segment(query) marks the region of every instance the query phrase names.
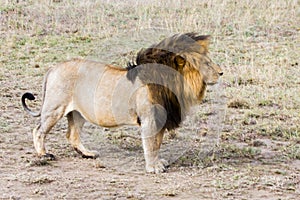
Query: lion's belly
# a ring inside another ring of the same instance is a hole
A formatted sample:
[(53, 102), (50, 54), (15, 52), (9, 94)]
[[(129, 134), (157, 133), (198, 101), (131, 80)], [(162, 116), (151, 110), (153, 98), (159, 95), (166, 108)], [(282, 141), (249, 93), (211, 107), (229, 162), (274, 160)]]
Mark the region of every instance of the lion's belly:
[(76, 98), (73, 100), (75, 107), (74, 109), (81, 113), (82, 116), (87, 120), (95, 124), (106, 127), (111, 127), (128, 124), (129, 125), (137, 125), (137, 116), (136, 116), (132, 100), (133, 90), (133, 86), (131, 82), (127, 80), (125, 71), (121, 71), (104, 68), (97, 68), (89, 70), (89, 74), (81, 74), (81, 78), (78, 79), (78, 83), (76, 87), (76, 93), (75, 91)]

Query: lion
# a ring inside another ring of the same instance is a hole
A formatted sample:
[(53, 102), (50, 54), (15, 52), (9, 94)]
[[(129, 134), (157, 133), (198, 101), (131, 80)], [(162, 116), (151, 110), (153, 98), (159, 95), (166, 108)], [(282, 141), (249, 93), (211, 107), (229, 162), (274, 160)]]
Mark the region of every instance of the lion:
[(208, 57), (208, 48), (210, 36), (193, 33), (176, 34), (148, 48), (139, 51), (134, 62), (129, 63), (127, 67), (123, 68), (82, 59), (74, 59), (57, 65), (49, 69), (45, 76), (43, 84), (43, 98), (40, 112), (33, 112), (26, 104), (26, 99), (31, 100), (36, 99), (32, 93), (24, 93), (21, 99), (23, 108), (34, 117), (40, 117), (39, 123), (33, 131), (33, 143), (38, 156), (42, 156), (51, 159), (55, 159), (54, 155), (47, 152), (45, 148), (46, 136), (52, 128), (62, 117), (66, 116), (68, 121), (67, 139), (75, 150), (85, 158), (97, 158), (99, 153), (86, 149), (81, 141), (80, 134), (86, 121), (104, 127), (115, 127), (125, 125), (140, 126), (142, 142), (145, 160), (145, 167), (147, 172), (158, 173), (164, 172), (168, 166), (168, 162), (159, 158), (159, 151), (165, 130), (172, 130), (177, 128), (184, 119), (191, 107), (200, 103), (204, 96), (207, 85), (217, 84), (219, 78), (223, 73), (220, 67)]

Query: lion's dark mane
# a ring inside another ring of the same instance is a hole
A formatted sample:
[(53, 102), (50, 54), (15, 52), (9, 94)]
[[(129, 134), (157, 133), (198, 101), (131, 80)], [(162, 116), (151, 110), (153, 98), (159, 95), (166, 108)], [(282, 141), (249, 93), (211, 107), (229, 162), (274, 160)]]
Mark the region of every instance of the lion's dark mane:
[[(199, 44), (195, 41), (205, 39), (209, 36), (199, 36), (195, 33), (188, 33), (184, 34), (178, 34), (163, 40), (159, 43), (150, 47), (151, 48), (143, 49), (138, 52), (135, 62), (128, 63), (127, 68), (127, 78), (134, 83), (137, 77), (146, 85), (147, 85), (150, 93), (152, 104), (159, 104), (164, 107), (167, 115), (167, 118), (163, 127), (169, 130), (177, 128), (185, 116), (189, 106), (189, 99), (186, 99), (183, 93), (183, 78), (182, 69), (179, 68), (174, 61), (175, 56), (183, 52), (195, 52), (200, 51)], [(160, 111), (157, 111), (156, 123), (160, 126)], [(165, 84), (156, 84), (158, 83), (167, 83)]]

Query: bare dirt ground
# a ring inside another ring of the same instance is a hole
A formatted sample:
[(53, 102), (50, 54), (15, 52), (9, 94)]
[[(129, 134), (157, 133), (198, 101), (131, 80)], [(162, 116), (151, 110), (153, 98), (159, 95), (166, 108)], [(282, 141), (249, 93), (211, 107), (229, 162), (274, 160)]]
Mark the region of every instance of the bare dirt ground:
[[(271, 3), (235, 1), (184, 1), (180, 3), (173, 1), (147, 3), (143, 1), (93, 1), (79, 2), (63, 0), (57, 1), (0, 1), (0, 167), (0, 199), (179, 199), (300, 199), (300, 115), (299, 18), (296, 14), (300, 4), (295, 1), (279, 1)], [(46, 142), (48, 150), (56, 156), (56, 161), (42, 160), (36, 157), (32, 141), (31, 132), (38, 120), (26, 115), (20, 104), (20, 96), (27, 91), (31, 91), (40, 98), (30, 106), (38, 109), (40, 104), (42, 78), (48, 67), (56, 63), (75, 57), (89, 58), (123, 66), (132, 59), (138, 50), (174, 33), (194, 31), (212, 35), (211, 57), (224, 68), (224, 77), (218, 86), (210, 88), (202, 105), (193, 109), (190, 116), (175, 133), (167, 133), (161, 151), (162, 157), (168, 160), (171, 164), (166, 174), (145, 174), (143, 153), (138, 128), (126, 127), (115, 129), (105, 129), (87, 123), (82, 139), (89, 148), (98, 151), (101, 156), (95, 160), (81, 158), (71, 147), (65, 138), (66, 126), (65, 119), (55, 126)]]

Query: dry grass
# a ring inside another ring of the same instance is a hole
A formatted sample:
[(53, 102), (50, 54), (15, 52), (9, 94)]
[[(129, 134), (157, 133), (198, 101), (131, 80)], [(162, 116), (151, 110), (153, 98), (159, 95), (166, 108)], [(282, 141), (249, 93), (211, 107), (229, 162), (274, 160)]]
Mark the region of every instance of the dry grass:
[[(300, 105), (299, 90), (299, 31), (297, 9), (298, 1), (279, 1), (275, 2), (217, 0), (213, 1), (167, 1), (163, 2), (131, 1), (122, 2), (116, 1), (92, 1), (76, 2), (68, 0), (54, 1), (1, 1), (0, 8), (1, 28), (1, 70), (0, 79), (3, 84), (9, 79), (31, 79), (40, 80), (49, 65), (75, 57), (85, 57), (125, 66), (124, 65), (133, 58), (135, 54), (141, 47), (145, 47), (162, 38), (173, 33), (194, 31), (213, 36), (211, 51), (212, 58), (221, 64), (225, 72), (222, 85), (216, 90), (223, 90), (223, 104), (227, 104), (230, 109), (226, 111), (225, 122), (230, 125), (238, 123), (236, 133), (230, 133), (236, 137), (240, 137), (240, 129), (245, 130), (244, 125), (253, 118), (243, 111), (237, 112), (236, 108), (243, 108), (250, 109), (255, 115), (255, 125), (249, 129), (260, 135), (271, 135), (277, 127), (284, 133), (293, 130), (299, 131), (299, 109)], [(18, 82), (14, 82), (2, 89), (2, 93), (17, 88), (23, 90), (23, 86)], [(2, 129), (10, 129), (6, 124)]]
[[(300, 156), (300, 74), (299, 1), (293, 0), (263, 1), (255, 0), (251, 1), (215, 0), (194, 1), (190, 0), (179, 1), (175, 0), (159, 1), (132, 0), (122, 1), (113, 0), (109, 1), (38, 0), (15, 0), (11, 1), (0, 0), (0, 94), (0, 134), (15, 134), (16, 126), (28, 123), (19, 109), (19, 96), (25, 91), (30, 90), (40, 94), (40, 83), (45, 72), (50, 65), (76, 57), (88, 58), (124, 66), (131, 60), (139, 49), (150, 45), (172, 34), (192, 31), (212, 35), (211, 58), (222, 65), (225, 73), (219, 86), (211, 89), (204, 103), (184, 124), (177, 137), (184, 137), (186, 141), (203, 143), (212, 141), (221, 147), (207, 160), (199, 159), (201, 145), (192, 146), (176, 160), (174, 166), (199, 165), (208, 162), (208, 166), (216, 164), (218, 173), (224, 179), (211, 182), (220, 191), (229, 190), (226, 199), (232, 196), (250, 198), (249, 193), (245, 194), (238, 188), (240, 183), (246, 188), (260, 186), (260, 189), (275, 188), (288, 194), (297, 189), (299, 183), (293, 180), (290, 188), (286, 185), (279, 185), (280, 180), (287, 184), (289, 179), (275, 173), (274, 177), (279, 177), (277, 182), (267, 177), (269, 171), (258, 165), (253, 171), (226, 164), (230, 163), (249, 162), (275, 163), (299, 160)], [(135, 151), (141, 145), (124, 138), (112, 135), (112, 143), (125, 145), (127, 150)], [(178, 196), (180, 192), (171, 189), (167, 189), (161, 196)], [(238, 174), (227, 179), (224, 171)], [(11, 143), (10, 137), (3, 137), (0, 142)], [(273, 157), (264, 158), (264, 152), (274, 153)], [(22, 132), (29, 131), (31, 127), (21, 127)], [(22, 120), (16, 121), (16, 117), (21, 116)], [(221, 191), (219, 198), (225, 198)], [(286, 176), (294, 176), (291, 171)], [(218, 164), (225, 162), (224, 166)]]

